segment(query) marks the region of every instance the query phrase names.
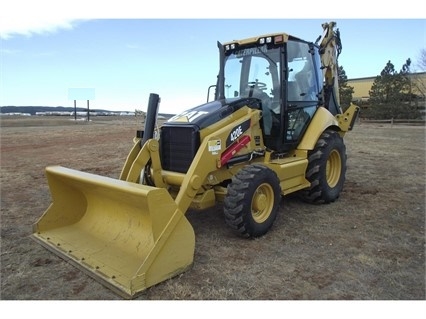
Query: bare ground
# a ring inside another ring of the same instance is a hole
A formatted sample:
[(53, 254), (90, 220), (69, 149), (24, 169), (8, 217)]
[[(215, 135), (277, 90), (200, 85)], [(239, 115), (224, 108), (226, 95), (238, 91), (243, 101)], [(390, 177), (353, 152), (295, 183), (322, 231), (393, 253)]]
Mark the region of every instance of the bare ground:
[[(338, 201), (327, 205), (311, 205), (301, 202), (296, 196), (282, 199), (280, 213), (271, 231), (262, 238), (251, 240), (237, 238), (225, 224), (220, 206), (203, 212), (191, 211), (186, 214), (196, 233), (196, 243), (194, 265), (189, 271), (149, 289), (139, 296), (141, 300), (425, 300), (425, 128), (421, 127), (360, 124), (345, 137), (348, 157), (348, 168), (345, 187)], [(92, 118), (92, 122), (76, 122), (62, 118), (1, 118), (1, 300), (112, 300), (121, 298), (73, 266), (50, 252), (31, 239), (32, 226), (47, 208), (51, 200), (43, 169), (49, 165), (59, 165), (96, 174), (117, 178), (123, 165), (139, 123), (133, 118)]]

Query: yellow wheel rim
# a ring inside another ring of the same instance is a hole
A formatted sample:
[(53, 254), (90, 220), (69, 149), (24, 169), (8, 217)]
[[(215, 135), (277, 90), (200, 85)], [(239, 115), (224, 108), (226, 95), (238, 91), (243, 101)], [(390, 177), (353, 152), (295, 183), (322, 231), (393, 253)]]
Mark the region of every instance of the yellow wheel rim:
[(252, 201), (251, 210), (253, 218), (256, 223), (263, 223), (268, 218), (272, 211), (274, 204), (274, 193), (271, 185), (264, 183), (259, 186), (256, 190), (253, 196)]
[(342, 165), (341, 160), (340, 154), (337, 150), (333, 150), (330, 154), (330, 155), (327, 161), (326, 168), (326, 177), (328, 185), (332, 188), (336, 186), (338, 183), (340, 179)]

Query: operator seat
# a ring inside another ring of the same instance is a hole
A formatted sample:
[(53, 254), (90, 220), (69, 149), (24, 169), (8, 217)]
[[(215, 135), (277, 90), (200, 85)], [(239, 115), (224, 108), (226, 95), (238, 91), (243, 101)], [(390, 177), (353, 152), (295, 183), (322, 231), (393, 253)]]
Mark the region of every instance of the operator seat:
[(316, 100), (316, 96), (317, 92), (315, 92), (314, 76), (312, 72), (312, 69), (310, 68), (308, 63), (306, 63), (306, 64), (302, 70), (295, 75), (295, 77), (300, 94), (299, 100), (303, 100), (305, 101), (312, 100)]

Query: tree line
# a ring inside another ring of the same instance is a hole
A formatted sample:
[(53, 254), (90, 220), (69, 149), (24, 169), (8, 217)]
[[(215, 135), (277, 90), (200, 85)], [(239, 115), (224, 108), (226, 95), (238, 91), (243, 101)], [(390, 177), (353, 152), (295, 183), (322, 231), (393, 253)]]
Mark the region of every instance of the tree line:
[[(359, 101), (353, 102), (361, 107), (361, 116), (365, 118), (374, 119), (421, 119), (424, 108), (426, 93), (426, 81), (417, 74), (411, 71), (412, 66), (412, 62), (409, 57), (399, 71), (396, 70), (394, 64), (389, 60), (379, 75), (377, 75), (369, 91), (369, 101)], [(344, 110), (349, 106), (353, 99), (354, 88), (348, 85), (348, 79), (342, 65), (338, 68), (339, 84), (339, 92), (342, 109)], [(426, 70), (426, 49), (421, 50), (418, 66), (422, 71)]]

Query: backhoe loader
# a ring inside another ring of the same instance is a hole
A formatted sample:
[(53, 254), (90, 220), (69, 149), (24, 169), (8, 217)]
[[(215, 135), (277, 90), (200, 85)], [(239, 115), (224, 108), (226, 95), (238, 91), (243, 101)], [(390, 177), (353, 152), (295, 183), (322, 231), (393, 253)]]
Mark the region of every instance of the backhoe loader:
[(237, 234), (248, 238), (262, 236), (271, 228), (279, 210), (281, 196), (296, 193), (309, 203), (331, 203), (339, 197), (344, 184), (346, 168), (346, 148), (342, 137), (353, 128), (359, 108), (353, 104), (343, 113), (339, 104), (337, 62), (341, 47), (339, 30), (334, 30), (336, 24), (332, 22), (322, 24), (323, 34), (314, 43), (283, 33), (275, 33), (221, 44), (217, 43), (219, 51), (219, 71), (212, 101), (208, 92), (206, 103), (172, 117), (160, 127), (157, 135), (155, 130), (160, 98), (158, 94), (150, 93), (144, 130), (138, 131), (118, 179), (105, 177), (58, 166), (46, 167), (46, 175), (53, 201), (34, 226), (32, 237), (47, 248), (78, 267), (125, 298), (133, 298), (146, 289), (186, 271), (193, 264), (195, 244), (194, 230), (185, 216), (188, 209), (203, 210), (222, 203), (226, 224)]

